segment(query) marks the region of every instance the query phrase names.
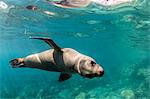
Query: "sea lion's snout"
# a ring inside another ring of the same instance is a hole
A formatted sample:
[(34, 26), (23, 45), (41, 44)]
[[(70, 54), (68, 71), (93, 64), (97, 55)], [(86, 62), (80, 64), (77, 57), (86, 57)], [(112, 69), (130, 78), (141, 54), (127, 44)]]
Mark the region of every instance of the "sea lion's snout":
[(98, 73), (97, 73), (99, 77), (102, 77), (104, 75), (104, 71), (102, 67), (100, 66), (99, 65)]
[(104, 70), (100, 71), (99, 72), (99, 77), (102, 77), (104, 74)]

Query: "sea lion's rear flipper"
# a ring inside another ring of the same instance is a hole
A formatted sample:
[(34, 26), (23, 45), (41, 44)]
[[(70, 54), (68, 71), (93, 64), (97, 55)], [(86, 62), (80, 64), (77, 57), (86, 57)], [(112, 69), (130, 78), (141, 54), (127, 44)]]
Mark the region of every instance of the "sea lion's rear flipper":
[(14, 59), (8, 62), (11, 64), (12, 68), (22, 67), (26, 67), (24, 65), (23, 58), (16, 58), (18, 59)]
[(67, 73), (61, 73), (59, 77), (59, 82), (62, 82), (69, 79), (69, 77), (70, 79), (72, 75)]
[(43, 37), (30, 37), (30, 39), (37, 39), (45, 41), (48, 45), (50, 45), (53, 49), (57, 51), (62, 52), (61, 49), (52, 39)]

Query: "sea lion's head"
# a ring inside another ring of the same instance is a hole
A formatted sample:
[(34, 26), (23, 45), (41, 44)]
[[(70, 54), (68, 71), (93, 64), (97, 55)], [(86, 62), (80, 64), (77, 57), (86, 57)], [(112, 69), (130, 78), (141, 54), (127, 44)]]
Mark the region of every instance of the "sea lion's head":
[(95, 60), (90, 57), (86, 56), (87, 57), (80, 58), (79, 62), (78, 60), (77, 70), (80, 75), (84, 77), (92, 79), (92, 78), (96, 77), (100, 77), (104, 75), (104, 71), (102, 67), (98, 64), (97, 64)]

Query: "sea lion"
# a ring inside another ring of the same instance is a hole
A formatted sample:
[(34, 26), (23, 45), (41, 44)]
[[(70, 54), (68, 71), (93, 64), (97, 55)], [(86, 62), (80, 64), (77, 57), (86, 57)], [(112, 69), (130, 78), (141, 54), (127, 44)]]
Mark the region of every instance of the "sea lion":
[(24, 67), (35, 68), (44, 70), (48, 71), (61, 72), (59, 79), (59, 81), (63, 81), (69, 79), (72, 75), (73, 74), (77, 73), (82, 76), (88, 78), (93, 79), (91, 78), (97, 77), (101, 77), (104, 73), (104, 71), (102, 67), (98, 64), (96, 62), (94, 59), (86, 55), (82, 54), (75, 50), (71, 48), (60, 48), (52, 39), (48, 38), (41, 38), (35, 37), (30, 39), (37, 39), (45, 41), (48, 45), (49, 45), (54, 49), (50, 49), (39, 53), (33, 54), (23, 58), (17, 58), (10, 61), (10, 65), (11, 64), (13, 68)]
[(51, 2), (47, 1), (50, 3), (58, 7), (67, 8), (79, 8), (86, 7), (91, 4), (92, 1), (90, 0), (64, 0), (60, 1), (49, 1)]

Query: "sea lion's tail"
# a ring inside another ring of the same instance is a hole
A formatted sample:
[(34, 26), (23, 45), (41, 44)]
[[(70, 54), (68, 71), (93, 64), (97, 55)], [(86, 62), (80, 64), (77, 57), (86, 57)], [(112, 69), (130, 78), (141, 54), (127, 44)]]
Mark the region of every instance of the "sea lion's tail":
[(22, 58), (17, 58), (15, 59), (14, 59), (10, 61), (9, 62), (13, 68), (20, 67), (24, 67), (24, 59)]

